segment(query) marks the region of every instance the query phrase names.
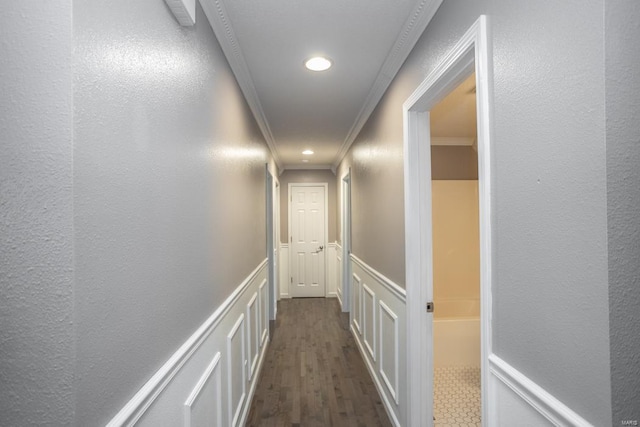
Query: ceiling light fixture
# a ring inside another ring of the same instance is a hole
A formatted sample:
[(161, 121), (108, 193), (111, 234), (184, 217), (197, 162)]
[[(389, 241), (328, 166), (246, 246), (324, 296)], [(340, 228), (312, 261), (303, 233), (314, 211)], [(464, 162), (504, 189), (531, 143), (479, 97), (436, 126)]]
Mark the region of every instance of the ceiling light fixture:
[(306, 68), (312, 71), (324, 71), (328, 69), (332, 66), (332, 62), (329, 58), (321, 56), (315, 56), (317, 57), (312, 57), (306, 60), (305, 60), (304, 64)]
[(308, 150), (305, 150), (301, 153), (304, 155), (311, 155), (315, 153), (311, 150), (307, 149)]

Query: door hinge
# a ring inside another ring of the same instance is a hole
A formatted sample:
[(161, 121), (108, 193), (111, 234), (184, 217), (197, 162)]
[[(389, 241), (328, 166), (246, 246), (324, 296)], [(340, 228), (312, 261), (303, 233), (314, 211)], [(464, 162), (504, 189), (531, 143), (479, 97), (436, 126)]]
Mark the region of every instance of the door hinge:
[(432, 313), (434, 310), (434, 303), (432, 302), (427, 302), (426, 305), (426, 310), (428, 313)]

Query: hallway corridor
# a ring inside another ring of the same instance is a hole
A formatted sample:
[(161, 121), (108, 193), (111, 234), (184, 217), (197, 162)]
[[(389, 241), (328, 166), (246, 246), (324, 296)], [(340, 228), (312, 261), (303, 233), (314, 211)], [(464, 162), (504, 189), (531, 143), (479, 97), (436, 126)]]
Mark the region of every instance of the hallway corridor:
[(257, 387), (246, 426), (391, 426), (389, 419), (348, 327), (348, 315), (341, 313), (337, 299), (308, 298), (283, 300), (278, 303), (278, 318), (274, 336), (267, 351), (263, 369)]

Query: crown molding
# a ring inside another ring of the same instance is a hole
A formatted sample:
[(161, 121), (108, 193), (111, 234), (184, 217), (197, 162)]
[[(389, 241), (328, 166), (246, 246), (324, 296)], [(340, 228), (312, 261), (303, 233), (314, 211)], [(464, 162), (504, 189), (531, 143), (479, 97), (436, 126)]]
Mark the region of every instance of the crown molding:
[(369, 118), (371, 114), (380, 101), (382, 97), (411, 51), (433, 17), (443, 0), (423, 0), (418, 3), (405, 22), (403, 29), (386, 58), (367, 97), (363, 106), (342, 145), (333, 163), (333, 169), (337, 167), (344, 157)]
[(282, 170), (331, 170), (335, 175), (336, 171), (335, 168), (329, 164), (310, 164), (303, 163), (299, 164), (288, 164), (283, 166)]
[(250, 108), (277, 165), (281, 169), (283, 165), (275, 145), (275, 141), (259, 98), (243, 53), (238, 43), (232, 26), (229, 20), (223, 0), (201, 0), (201, 5), (210, 24), (221, 46), (223, 52), (226, 58)]
[(477, 139), (473, 137), (431, 137), (431, 146), (473, 146)]

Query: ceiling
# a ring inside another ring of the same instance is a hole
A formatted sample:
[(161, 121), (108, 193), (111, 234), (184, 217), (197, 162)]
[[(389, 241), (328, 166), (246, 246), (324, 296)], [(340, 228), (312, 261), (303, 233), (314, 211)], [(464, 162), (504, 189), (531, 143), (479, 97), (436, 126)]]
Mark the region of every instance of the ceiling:
[(472, 145), (476, 139), (477, 135), (476, 104), (476, 86), (475, 73), (473, 73), (437, 104), (430, 112), (431, 145)]
[[(201, 0), (202, 5), (251, 109), (280, 169), (335, 168), (354, 140), (437, 9), (442, 0), (275, 0), (269, 1), (247, 0)], [(319, 53), (332, 59), (333, 67), (323, 72), (308, 71), (303, 64), (304, 60)], [(312, 149), (315, 153), (309, 157), (302, 154), (305, 149)]]

